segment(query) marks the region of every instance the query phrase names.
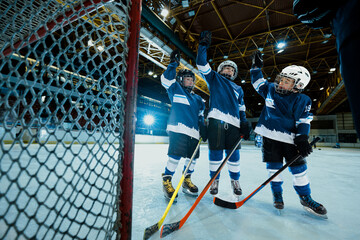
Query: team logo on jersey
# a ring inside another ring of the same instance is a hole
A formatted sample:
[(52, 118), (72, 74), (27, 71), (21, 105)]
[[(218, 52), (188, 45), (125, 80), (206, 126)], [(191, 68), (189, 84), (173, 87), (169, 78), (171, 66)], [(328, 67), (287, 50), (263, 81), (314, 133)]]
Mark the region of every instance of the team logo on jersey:
[(305, 111), (306, 112), (310, 112), (311, 108), (311, 105), (307, 105), (309, 106), (306, 106)]
[(275, 109), (274, 101), (271, 97), (267, 97), (265, 100), (265, 103), (267, 107), (274, 108)]
[(175, 94), (173, 97), (173, 103), (179, 103), (183, 104), (190, 105), (190, 104), (186, 96), (185, 95)]

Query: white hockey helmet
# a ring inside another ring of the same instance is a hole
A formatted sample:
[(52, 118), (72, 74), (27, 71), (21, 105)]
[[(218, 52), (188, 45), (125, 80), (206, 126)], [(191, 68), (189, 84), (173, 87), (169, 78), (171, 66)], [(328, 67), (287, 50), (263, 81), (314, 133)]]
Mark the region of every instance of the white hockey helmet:
[(223, 75), (233, 81), (236, 78), (238, 74), (238, 68), (235, 62), (234, 62), (230, 60), (227, 60), (223, 62), (218, 66), (217, 73), (218, 71), (219, 75), (225, 66), (229, 66), (234, 68), (234, 75), (232, 76), (227, 75)]
[(275, 90), (280, 93), (285, 93), (284, 89), (279, 89), (278, 86), (279, 80), (283, 77), (289, 78), (294, 80), (294, 85), (292, 91), (294, 90), (298, 92), (302, 92), (308, 84), (310, 81), (311, 77), (309, 72), (305, 67), (294, 65), (290, 65), (292, 66), (285, 67), (277, 77), (275, 81)]

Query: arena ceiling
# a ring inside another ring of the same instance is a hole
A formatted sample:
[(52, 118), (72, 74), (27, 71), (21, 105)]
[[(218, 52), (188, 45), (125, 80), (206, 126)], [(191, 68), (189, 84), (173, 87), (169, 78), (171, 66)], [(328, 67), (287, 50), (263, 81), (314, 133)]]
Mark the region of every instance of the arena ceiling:
[[(208, 51), (208, 59), (214, 71), (222, 61), (229, 59), (235, 61), (239, 69), (239, 77), (234, 81), (244, 89), (248, 117), (256, 117), (260, 114), (264, 101), (254, 90), (250, 82), (249, 70), (251, 65), (250, 55), (259, 48), (264, 55), (264, 75), (269, 81), (273, 81), (278, 73), (285, 67), (292, 64), (300, 65), (306, 67), (312, 75), (312, 79), (305, 92), (313, 101), (313, 107), (312, 112), (316, 115), (350, 111), (344, 86), (339, 71), (339, 66), (335, 44), (335, 38), (330, 28), (314, 30), (301, 23), (292, 13), (292, 0), (279, 1), (271, 0), (219, 0), (215, 1), (203, 0), (181, 1), (182, 0), (156, 1), (143, 1), (142, 24), (142, 31), (146, 30), (152, 34), (154, 38), (165, 44), (168, 49), (161, 52), (148, 41), (141, 41), (140, 45), (139, 80), (139, 88), (149, 88), (158, 94), (167, 94), (161, 86), (159, 77), (169, 62), (168, 54), (171, 49), (179, 48), (183, 52), (182, 57), (189, 65), (196, 67), (194, 59), (197, 51), (199, 34), (206, 29), (212, 32), (212, 44)], [(208, 99), (208, 90), (205, 82), (198, 78), (195, 91), (205, 99)], [(286, 45), (282, 52), (276, 45), (283, 41)], [(161, 12), (165, 8), (170, 11), (166, 17), (161, 16)], [(159, 22), (149, 17), (149, 13), (157, 17)], [(152, 76), (148, 75), (149, 71), (154, 72)]]
[[(318, 30), (311, 29), (299, 22), (292, 14), (292, 0), (277, 1), (273, 0), (219, 0), (215, 1), (203, 0), (179, 0), (161, 1), (143, 0), (142, 5), (142, 21), (140, 33), (139, 64), (139, 94), (163, 102), (167, 97), (165, 89), (161, 86), (159, 77), (169, 63), (169, 55), (173, 49), (179, 48), (182, 52), (182, 65), (196, 72), (195, 60), (199, 36), (202, 31), (207, 30), (212, 31), (212, 44), (208, 51), (208, 60), (214, 70), (223, 60), (230, 59), (237, 63), (239, 70), (239, 77), (234, 81), (244, 89), (248, 117), (259, 117), (264, 101), (254, 90), (250, 82), (249, 70), (250, 66), (250, 56), (256, 49), (261, 49), (264, 55), (264, 75), (269, 81), (273, 81), (276, 75), (287, 65), (294, 64), (305, 66), (313, 76), (305, 92), (313, 101), (313, 107), (312, 112), (316, 115), (350, 111), (343, 82), (340, 75), (334, 36), (329, 28)], [(110, 0), (96, 0), (98, 11), (93, 12), (89, 10), (87, 15), (75, 16), (86, 28), (97, 30), (100, 34), (93, 34), (92, 41), (106, 44), (124, 40), (124, 35), (113, 34), (113, 39), (101, 39), (101, 32), (122, 32), (124, 11)], [(21, 29), (18, 38), (23, 39), (30, 35), (43, 24), (49, 11), (54, 12), (60, 7), (66, 5), (66, 1), (53, 1), (49, 9), (38, 9), (37, 18), (32, 20), (29, 29)], [(195, 92), (207, 100), (209, 92), (204, 80), (197, 76)], [(36, 41), (27, 47), (23, 46), (18, 55), (14, 54), (13, 58), (25, 56), (36, 47)], [(76, 52), (81, 52), (85, 47), (95, 54), (95, 48), (88, 45), (88, 37), (83, 37)], [(69, 37), (75, 40), (83, 34), (80, 27), (75, 31), (71, 31)], [(63, 28), (53, 29), (55, 37), (61, 36), (62, 32), (71, 29), (63, 24)], [(279, 42), (285, 42), (286, 46), (281, 53), (277, 47)], [(8, 3), (4, 1), (0, 4), (1, 11), (7, 9)], [(161, 16), (161, 12), (165, 7), (170, 11), (166, 17)], [(108, 19), (107, 15), (97, 14), (102, 12), (111, 13), (112, 20)], [(100, 23), (108, 23), (106, 29), (98, 27)], [(8, 43), (0, 40), (0, 48)], [(49, 47), (54, 39), (48, 36)], [(3, 28), (7, 24), (3, 20), (0, 24)], [(23, 0), (18, 2), (19, 6), (26, 3)], [(87, 3), (92, 4), (91, 0), (86, 0), (83, 4)], [(25, 11), (22, 17), (28, 18)], [(75, 21), (71, 24), (75, 25), (79, 22)], [(78, 74), (68, 72), (74, 76)], [(76, 12), (76, 7), (71, 11)], [(18, 26), (13, 26), (16, 30)], [(149, 75), (150, 70), (153, 74)]]

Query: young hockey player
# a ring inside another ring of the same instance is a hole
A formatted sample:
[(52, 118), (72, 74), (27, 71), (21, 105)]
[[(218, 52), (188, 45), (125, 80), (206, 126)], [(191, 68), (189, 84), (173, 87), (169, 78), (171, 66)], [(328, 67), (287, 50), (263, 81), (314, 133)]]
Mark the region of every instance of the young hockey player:
[[(177, 74), (175, 69), (179, 66), (180, 58), (180, 52), (176, 50), (171, 53), (170, 59), (170, 63), (161, 77), (162, 86), (166, 89), (172, 105), (168, 122), (167, 129), (169, 136), (168, 160), (165, 171), (162, 175), (163, 181), (163, 190), (166, 198), (171, 199), (175, 189), (173, 188), (171, 180), (181, 158), (185, 158), (184, 171), (197, 145), (201, 135), (203, 141), (206, 141), (206, 130), (203, 116), (205, 105), (201, 97), (197, 95), (192, 91), (194, 86), (195, 78), (194, 73), (186, 69), (180, 69)], [(199, 156), (199, 151), (198, 151), (185, 177), (182, 187), (184, 193), (196, 196), (198, 195), (198, 188), (191, 182), (191, 175), (194, 171), (196, 160)]]
[[(212, 178), (223, 160), (223, 155), (224, 149), (227, 156), (236, 142), (240, 137), (240, 135), (244, 135), (244, 139), (248, 139), (250, 134), (250, 128), (246, 118), (245, 109), (245, 105), (243, 99), (244, 94), (242, 88), (233, 82), (238, 73), (237, 65), (232, 61), (228, 60), (221, 63), (218, 67), (217, 72), (213, 71), (207, 61), (207, 49), (211, 43), (211, 31), (203, 31), (200, 36), (197, 58), (197, 66), (206, 81), (210, 91), (210, 103), (208, 116), (208, 133), (209, 159), (210, 177)], [(233, 192), (236, 196), (240, 196), (242, 192), (239, 181), (240, 175), (240, 161), (239, 146), (227, 162)], [(210, 187), (210, 193), (215, 196), (218, 192), (220, 173)]]
[[(283, 166), (283, 157), (287, 163), (300, 153), (302, 157), (291, 165), (289, 169), (293, 176), (293, 185), (295, 190), (299, 196), (301, 204), (309, 211), (319, 216), (326, 217), (327, 211), (324, 206), (312, 199), (309, 181), (307, 177), (307, 166), (305, 158), (312, 152), (312, 148), (308, 141), (308, 136), (310, 129), (310, 123), (313, 118), (310, 112), (311, 106), (311, 99), (307, 96), (301, 93), (310, 81), (310, 75), (307, 69), (301, 66), (292, 65), (284, 68), (276, 78), (274, 83), (267, 82), (263, 77), (261, 70), (263, 63), (262, 55), (260, 51), (256, 51), (252, 58), (252, 67), (250, 71), (252, 84), (255, 89), (265, 100), (265, 104), (254, 132), (263, 136), (263, 158), (270, 176)], [(278, 209), (284, 209), (284, 204), (282, 194), (282, 185), (283, 181), (280, 174), (270, 182), (274, 203), (274, 207)]]

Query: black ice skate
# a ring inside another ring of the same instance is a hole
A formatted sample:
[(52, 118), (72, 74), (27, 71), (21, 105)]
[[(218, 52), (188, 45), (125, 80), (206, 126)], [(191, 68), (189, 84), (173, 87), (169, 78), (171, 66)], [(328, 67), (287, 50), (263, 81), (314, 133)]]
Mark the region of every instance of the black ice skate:
[(198, 190), (197, 186), (192, 183), (191, 179), (191, 175), (189, 174), (188, 173), (185, 177), (184, 181), (182, 185), (182, 191), (187, 194), (194, 196), (197, 196), (198, 194)]
[(233, 191), (233, 192), (235, 196), (239, 196), (242, 195), (242, 190), (240, 186), (240, 184), (238, 180), (231, 179), (231, 184)]
[[(173, 188), (171, 180), (172, 180), (172, 176), (170, 175), (166, 175), (162, 174), (163, 182), (163, 189), (165, 198), (169, 199), (170, 200), (173, 195), (173, 194), (175, 191), (175, 189)], [(176, 202), (177, 200), (178, 194), (173, 201)]]
[(284, 208), (284, 204), (282, 196), (282, 193), (280, 192), (273, 192), (273, 199), (274, 201), (273, 206), (277, 209), (282, 210)]
[(210, 194), (214, 195), (218, 194), (219, 179), (215, 179), (210, 187)]
[(326, 216), (327, 211), (325, 207), (319, 203), (313, 200), (310, 195), (305, 195), (307, 196), (300, 196), (300, 202), (303, 206), (305, 210), (314, 215), (327, 219), (327, 214)]

